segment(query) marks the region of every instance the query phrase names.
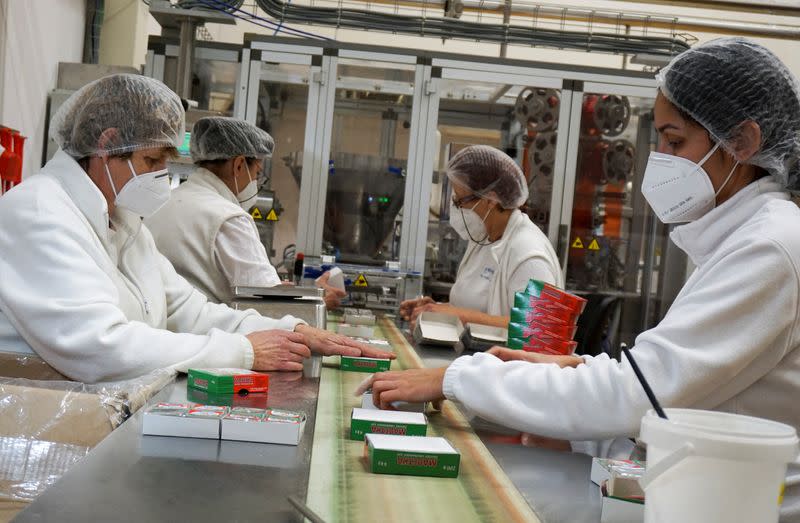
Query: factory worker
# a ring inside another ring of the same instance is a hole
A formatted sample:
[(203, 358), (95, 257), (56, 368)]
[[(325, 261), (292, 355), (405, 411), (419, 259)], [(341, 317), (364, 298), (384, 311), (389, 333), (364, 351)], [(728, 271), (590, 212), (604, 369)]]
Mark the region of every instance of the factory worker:
[(506, 327), (515, 292), (523, 290), (531, 278), (562, 287), (563, 281), (557, 257), (547, 237), (519, 208), (528, 198), (527, 182), (520, 168), (508, 155), (493, 147), (475, 144), (460, 151), (448, 162), (447, 175), (452, 184), (453, 194), (450, 209), (450, 225), (468, 244), (447, 304), (438, 304), (428, 297), (402, 302), (400, 309), (402, 318), (413, 321), (423, 311), (443, 312), (459, 316), (462, 322), (478, 323)]
[(189, 176), (187, 181), (174, 190), (169, 201), (151, 217), (145, 220), (145, 224), (152, 234), (158, 250), (170, 261), (180, 275), (216, 303), (231, 303), (234, 297), (232, 287), (272, 287), (281, 283), (276, 271), (270, 262), (253, 219), (247, 211), (254, 205), (258, 193), (257, 174), (261, 171), (263, 162), (272, 156), (274, 141), (266, 132), (244, 121), (223, 117), (206, 117), (197, 121), (192, 129), (190, 145), (191, 158), (197, 167)]
[[(800, 210), (790, 199), (790, 191), (800, 191), (800, 89), (796, 78), (772, 52), (745, 38), (722, 38), (700, 45), (677, 56), (657, 75), (659, 90), (653, 112), (658, 138), (658, 149), (650, 155), (641, 190), (658, 218), (668, 224), (678, 224), (671, 232), (671, 240), (686, 252), (696, 267), (660, 324), (638, 336), (632, 352), (663, 407), (710, 409), (776, 420), (800, 429), (800, 315)], [(628, 437), (637, 435), (642, 417), (651, 407), (627, 360), (617, 361), (606, 357), (547, 357), (496, 348), (493, 353), (458, 358), (447, 368), (385, 373), (376, 376), (372, 388), (376, 401), (385, 406), (396, 400), (453, 399), (484, 418), (542, 437), (571, 441), (573, 450), (600, 454), (612, 449), (619, 458)], [(781, 522), (800, 520), (800, 468), (797, 462), (789, 466)], [(617, 437), (612, 446), (598, 441)], [(528, 359), (557, 364), (529, 364)]]
[[(274, 151), (274, 141), (268, 133), (242, 120), (217, 116), (202, 118), (195, 123), (191, 132), (190, 155), (197, 167), (189, 176), (188, 180), (176, 189), (167, 203), (145, 222), (155, 241), (159, 251), (167, 257), (177, 272), (214, 302), (230, 304), (233, 299), (233, 287), (271, 287), (282, 283), (271, 264), (253, 219), (248, 212), (255, 202), (258, 192), (257, 175)], [(328, 290), (323, 280), (319, 285), (325, 289), (325, 299), (331, 309), (343, 292), (338, 289)]]
[(288, 315), (280, 319), (265, 318), (252, 311), (235, 311), (226, 306), (214, 304), (176, 273), (169, 261), (159, 253), (141, 218), (151, 216), (171, 196), (165, 162), (182, 140), (185, 123), (180, 99), (161, 82), (137, 75), (111, 75), (89, 84), (70, 96), (51, 121), (51, 136), (61, 148), (40, 172), (0, 197), (0, 275), (0, 347), (9, 352), (36, 353), (64, 376), (87, 382), (133, 378), (158, 368), (233, 367), (261, 370), (300, 370), (309, 352), (360, 354), (367, 346), (315, 329)]

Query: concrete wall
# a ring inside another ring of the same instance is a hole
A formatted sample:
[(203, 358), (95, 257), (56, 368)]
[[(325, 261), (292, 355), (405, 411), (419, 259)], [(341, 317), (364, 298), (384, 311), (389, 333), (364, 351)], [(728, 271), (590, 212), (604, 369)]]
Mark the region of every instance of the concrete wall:
[(85, 0), (0, 0), (0, 123), (19, 130), (28, 137), (25, 149), (23, 175), (28, 176), (40, 168), (44, 138), (46, 102), (48, 93), (56, 86), (58, 62), (82, 62), (82, 57), (85, 15)]

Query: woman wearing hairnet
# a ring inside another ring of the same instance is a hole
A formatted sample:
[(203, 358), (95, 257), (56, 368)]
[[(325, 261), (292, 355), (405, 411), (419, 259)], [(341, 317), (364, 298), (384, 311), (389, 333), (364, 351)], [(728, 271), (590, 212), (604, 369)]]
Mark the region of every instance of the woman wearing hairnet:
[(192, 128), (190, 154), (197, 167), (189, 176), (187, 181), (174, 190), (168, 203), (144, 222), (152, 234), (159, 251), (167, 257), (179, 273), (214, 302), (230, 304), (233, 298), (233, 287), (269, 287), (281, 284), (277, 273), (270, 263), (252, 217), (247, 212), (253, 205), (258, 194), (257, 177), (265, 160), (271, 157), (275, 142), (266, 132), (244, 121), (223, 117), (207, 117), (198, 120)]
[(40, 172), (0, 198), (0, 272), (0, 346), (5, 350), (37, 354), (58, 371), (73, 379), (89, 382), (133, 378), (158, 368), (219, 367), (253, 368), (259, 370), (302, 370), (302, 360), (313, 352), (360, 354), (363, 346), (343, 337), (334, 337), (287, 315), (280, 319), (265, 318), (252, 311), (238, 311), (208, 302), (205, 296), (190, 285), (157, 250), (151, 236), (140, 220), (155, 213), (171, 196), (165, 163), (182, 141), (185, 115), (179, 97), (158, 81), (136, 75), (113, 75), (88, 84), (70, 97), (53, 117), (51, 135), (61, 148)]
[[(697, 266), (663, 320), (637, 337), (633, 354), (663, 406), (720, 410), (775, 420), (800, 428), (800, 326), (800, 210), (790, 199), (790, 191), (800, 191), (800, 88), (795, 77), (769, 50), (746, 39), (728, 38), (711, 41), (678, 55), (658, 76), (659, 91), (653, 112), (659, 141), (647, 164), (642, 190), (658, 217), (666, 223), (683, 223), (672, 230), (671, 238)], [(496, 348), (491, 353), (457, 358), (448, 368), (377, 374), (371, 385), (376, 403), (385, 407), (398, 400), (454, 399), (482, 417), (543, 437), (570, 441), (573, 450), (619, 457), (631, 447), (627, 438), (637, 435), (642, 415), (651, 407), (627, 360), (619, 362), (605, 357), (535, 357), (554, 364), (529, 363), (525, 352)], [(790, 464), (781, 521), (800, 520), (800, 466)]]
[(447, 175), (453, 186), (453, 195), (450, 207), (450, 225), (460, 237), (469, 242), (450, 293), (449, 304), (440, 304), (427, 297), (403, 302), (399, 311), (405, 319), (414, 321), (421, 312), (430, 311), (445, 312), (459, 316), (463, 323), (477, 323), (506, 327), (515, 292), (522, 290), (532, 278), (563, 287), (562, 275), (556, 255), (548, 239), (519, 208), (528, 198), (527, 182), (520, 168), (509, 156), (495, 148), (483, 145), (474, 145), (460, 151), (448, 162)]

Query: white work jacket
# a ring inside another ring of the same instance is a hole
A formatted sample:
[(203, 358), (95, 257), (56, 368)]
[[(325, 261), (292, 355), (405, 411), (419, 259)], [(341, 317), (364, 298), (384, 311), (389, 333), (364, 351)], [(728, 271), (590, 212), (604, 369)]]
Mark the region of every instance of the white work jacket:
[[(687, 253), (696, 267), (661, 323), (638, 336), (632, 352), (663, 407), (710, 409), (771, 419), (800, 428), (800, 349), (800, 210), (772, 177), (755, 181), (698, 220), (678, 227), (670, 234), (673, 241)], [(585, 365), (560, 370), (556, 365), (537, 365), (519, 361), (504, 363), (492, 355), (482, 354), (458, 358), (446, 372), (443, 393), (484, 418), (528, 432), (552, 438), (575, 440), (601, 440), (638, 435), (641, 417), (651, 406), (627, 360), (619, 362), (604, 355), (585, 358)], [(800, 516), (800, 467), (790, 464), (781, 521), (789, 521)]]
[(501, 238), (487, 246), (470, 241), (459, 268), (456, 279), (450, 293), (450, 302), (453, 306), (471, 309), (497, 316), (509, 316), (515, 293), (524, 289), (530, 279), (536, 279), (563, 288), (563, 278), (556, 254), (548, 239), (536, 225), (521, 211), (515, 210), (511, 215)]
[(226, 306), (211, 303), (174, 270), (171, 264), (158, 252), (150, 234), (139, 217), (118, 208), (109, 221), (106, 199), (76, 161), (61, 150), (40, 171), (0, 198), (0, 351), (35, 352), (61, 373), (73, 379), (88, 382), (134, 378), (158, 368), (219, 367), (251, 367), (254, 358), (251, 344), (243, 334), (266, 329), (292, 329), (301, 321), (288, 316), (278, 320), (262, 317), (254, 311), (235, 311)]

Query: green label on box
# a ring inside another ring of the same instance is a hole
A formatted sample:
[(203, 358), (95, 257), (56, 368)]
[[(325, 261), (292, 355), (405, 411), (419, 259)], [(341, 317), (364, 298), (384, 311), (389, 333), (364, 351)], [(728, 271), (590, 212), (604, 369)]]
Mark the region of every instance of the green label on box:
[(351, 440), (364, 440), (365, 435), (370, 433), (379, 434), (417, 436), (426, 436), (427, 432), (427, 425), (382, 422), (367, 420), (351, 420), (351, 429), (350, 436)]
[(390, 370), (391, 360), (385, 359), (366, 358), (341, 356), (340, 363), (340, 370), (349, 371), (373, 373), (386, 371)]
[(447, 454), (408, 452), (380, 449), (376, 449), (369, 446), (370, 469), (374, 473), (455, 478), (459, 475), (460, 454)]
[(224, 393), (234, 393), (234, 380), (233, 376), (218, 375), (194, 369), (189, 369), (188, 374), (188, 386), (197, 389), (206, 391), (217, 394)]

